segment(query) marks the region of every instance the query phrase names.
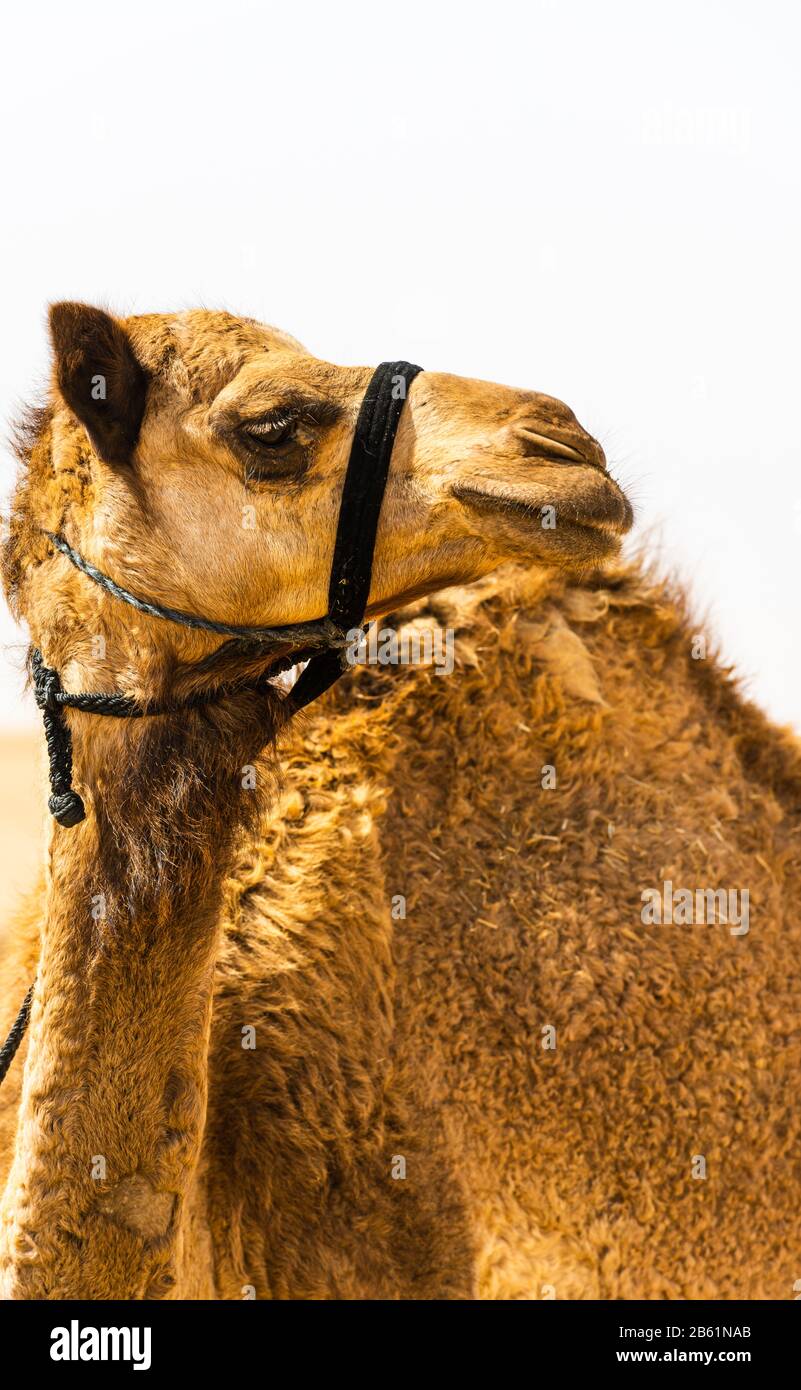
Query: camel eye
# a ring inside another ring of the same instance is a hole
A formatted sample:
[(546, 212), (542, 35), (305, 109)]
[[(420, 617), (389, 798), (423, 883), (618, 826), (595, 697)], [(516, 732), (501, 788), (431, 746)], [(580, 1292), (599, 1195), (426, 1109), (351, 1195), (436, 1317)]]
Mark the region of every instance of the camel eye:
[(242, 426), (240, 431), (247, 441), (255, 444), (261, 448), (273, 448), (287, 441), (292, 435), (294, 431), (294, 421), (286, 416), (280, 417), (273, 416), (262, 420), (254, 421)]

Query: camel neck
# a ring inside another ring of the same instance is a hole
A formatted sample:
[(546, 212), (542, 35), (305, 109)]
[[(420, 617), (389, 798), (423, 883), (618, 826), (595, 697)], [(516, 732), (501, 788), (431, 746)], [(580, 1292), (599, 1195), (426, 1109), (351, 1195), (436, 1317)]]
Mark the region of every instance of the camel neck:
[(245, 693), (209, 714), (155, 721), (105, 721), (98, 735), (90, 715), (76, 715), (73, 729), (76, 775), (87, 795), (87, 820), (70, 830), (53, 826), (49, 854), (48, 892), (14, 1160), (3, 1206), (0, 1263), (6, 1295), (29, 1298), (137, 1298), (166, 1296), (174, 1284), (186, 1202), (200, 1154), (206, 1108), (208, 1048), (222, 883), (231, 863), (237, 835), (255, 817), (269, 787), (269, 768), (255, 757), (274, 730), (275, 708)]

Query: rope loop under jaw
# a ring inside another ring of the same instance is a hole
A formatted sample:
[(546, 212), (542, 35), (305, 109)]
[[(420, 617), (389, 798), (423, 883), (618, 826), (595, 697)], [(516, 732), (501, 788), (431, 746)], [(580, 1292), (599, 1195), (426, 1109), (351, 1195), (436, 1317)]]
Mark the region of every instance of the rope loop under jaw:
[(347, 645), (338, 625), (330, 617), (301, 623), (272, 626), (253, 626), (229, 624), (165, 606), (135, 594), (92, 565), (59, 534), (44, 530), (43, 533), (53, 546), (83, 574), (108, 593), (141, 613), (192, 629), (228, 637), (253, 645), (267, 645), (302, 644), (324, 648)]
[[(263, 691), (279, 670), (296, 661), (296, 656), (284, 658), (253, 681), (197, 692), (180, 702), (140, 702), (120, 692), (64, 692), (57, 672), (45, 665), (41, 651), (31, 647), (29, 659), (36, 702), (43, 715), (49, 762), (51, 793), (48, 806), (56, 821), (65, 828), (71, 828), (85, 818), (84, 802), (72, 786), (72, 736), (64, 715), (67, 709), (121, 719), (135, 719), (180, 714), (215, 703), (226, 696), (247, 691)], [(300, 653), (302, 660), (312, 654)], [(346, 642), (344, 637), (335, 650)]]

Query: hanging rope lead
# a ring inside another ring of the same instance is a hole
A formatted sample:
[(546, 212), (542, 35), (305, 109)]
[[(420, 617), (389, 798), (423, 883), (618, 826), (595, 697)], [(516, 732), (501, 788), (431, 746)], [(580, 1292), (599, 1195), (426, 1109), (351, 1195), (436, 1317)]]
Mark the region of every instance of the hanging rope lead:
[(56, 821), (65, 828), (70, 828), (85, 818), (85, 808), (81, 797), (72, 788), (72, 739), (64, 714), (63, 704), (58, 701), (58, 695), (63, 693), (58, 673), (45, 665), (40, 651), (32, 649), (30, 663), (36, 702), (42, 712), (49, 763), (51, 795), (47, 804)]
[(29, 988), (16, 1019), (8, 1036), (0, 1051), (0, 1083), (4, 1078), (17, 1052), (26, 1030), (29, 1019), (32, 1000), (35, 986), (35, 982)]

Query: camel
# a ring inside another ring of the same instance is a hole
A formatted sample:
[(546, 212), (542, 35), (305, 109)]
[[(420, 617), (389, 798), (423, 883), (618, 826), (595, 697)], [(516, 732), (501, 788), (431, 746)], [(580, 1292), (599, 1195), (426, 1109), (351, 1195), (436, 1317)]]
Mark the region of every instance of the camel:
[[(46, 876), (9, 930), (0, 976), (6, 1030), (31, 979), (37, 978), (29, 1035), (0, 1092), (3, 1292), (11, 1298), (793, 1298), (799, 1126), (790, 1092), (798, 1060), (794, 904), (801, 874), (801, 747), (750, 704), (695, 627), (681, 593), (616, 554), (632, 510), (605, 470), (603, 454), (565, 406), (548, 397), (426, 372), (413, 383), (396, 443), (376, 551), (369, 613), (400, 632), (454, 631), (456, 668), (357, 666), (311, 710), (288, 723), (282, 691), (227, 693), (201, 713), (127, 722), (71, 713), (76, 779), (90, 814), (74, 829), (50, 826)], [(22, 468), (5, 556), (6, 591), (66, 689), (119, 689), (140, 698), (194, 690), (214, 640), (122, 611), (49, 548), (40, 529), (64, 529), (91, 561), (160, 601), (232, 622), (294, 622), (322, 616), (344, 457), (368, 371), (320, 363), (284, 333), (208, 311), (117, 320), (77, 305), (52, 312), (55, 373), (49, 401), (21, 441)], [(114, 412), (99, 419), (78, 389), (101, 360)], [(251, 423), (276, 430), (276, 454), (241, 438)], [(694, 921), (681, 895), (700, 894), (707, 917)]]
[[(229, 986), (222, 902), (243, 845), (258, 846), (275, 782), (269, 750), (286, 719), (286, 701), (277, 688), (232, 687), (231, 680), (264, 672), (268, 658), (225, 645), (214, 634), (164, 625), (143, 611), (134, 615), (66, 562), (47, 536), (62, 531), (88, 561), (155, 602), (236, 625), (302, 623), (324, 615), (338, 505), (355, 417), (372, 373), (315, 360), (290, 336), (229, 315), (200, 312), (119, 319), (86, 305), (60, 304), (50, 314), (54, 369), (48, 405), (30, 422), (4, 559), (7, 593), (64, 689), (121, 692), (146, 704), (216, 692), (218, 701), (182, 714), (119, 722), (71, 710), (74, 776), (89, 815), (77, 825), (51, 827), (44, 886), (13, 933), (3, 979), (4, 1006), (22, 974), (37, 978), (18, 1111), (13, 1076), (3, 1089), (11, 1165), (2, 1209), (2, 1287), (11, 1297), (181, 1297), (270, 1292), (271, 1277), (256, 1248), (266, 1237), (239, 1225), (255, 1173), (226, 1197), (227, 1175), (206, 1166), (218, 1122), (209, 1081), (231, 1065), (215, 1042)], [(612, 552), (632, 513), (605, 469), (602, 450), (554, 398), (431, 372), (413, 381), (397, 435), (374, 560), (368, 614), (377, 614), (448, 584), (474, 581), (517, 553), (582, 564)], [(452, 1270), (451, 1244), (464, 1248), (463, 1226), (430, 1149), (428, 1192), (422, 1199), (384, 1176), (383, 1145), (398, 1151), (407, 1132), (424, 1144), (428, 1120), (406, 1114), (405, 1078), (389, 1060), (391, 997), (381, 976), (355, 983), (365, 950), (388, 968), (387, 945), (367, 929), (340, 957), (355, 972), (348, 1055), (334, 1042), (342, 1072), (313, 1081), (347, 1095), (322, 1169), (315, 1158), (310, 1226), (329, 1223), (330, 1251), (316, 1278), (329, 1293), (468, 1289), (466, 1257)], [(254, 1059), (267, 1088), (254, 1106), (280, 1119), (282, 1085), (260, 1068), (275, 1052), (270, 980), (254, 1014), (236, 1026), (233, 1047)], [(337, 1228), (362, 1208), (377, 1236), (352, 1257), (338, 1249)], [(270, 1226), (276, 1169), (261, 1194), (260, 1226)], [(247, 1277), (230, 1284), (232, 1243), (241, 1244)], [(362, 1136), (356, 1172), (340, 1148), (347, 1135)], [(310, 1032), (293, 1066), (315, 1073)], [(365, 1206), (369, 1186), (379, 1177), (386, 1191), (371, 1215)], [(298, 1073), (284, 1083), (306, 1109)], [(540, 525), (538, 515), (559, 508), (559, 526)], [(265, 918), (263, 945), (277, 944), (272, 924)], [(277, 978), (296, 967), (276, 956)], [(221, 1215), (227, 1233), (221, 1247), (214, 1234)], [(300, 1135), (295, 1121), (285, 1131), (291, 1147)], [(313, 883), (299, 882), (299, 899), (313, 893)], [(318, 1199), (331, 1187), (328, 1212)]]

